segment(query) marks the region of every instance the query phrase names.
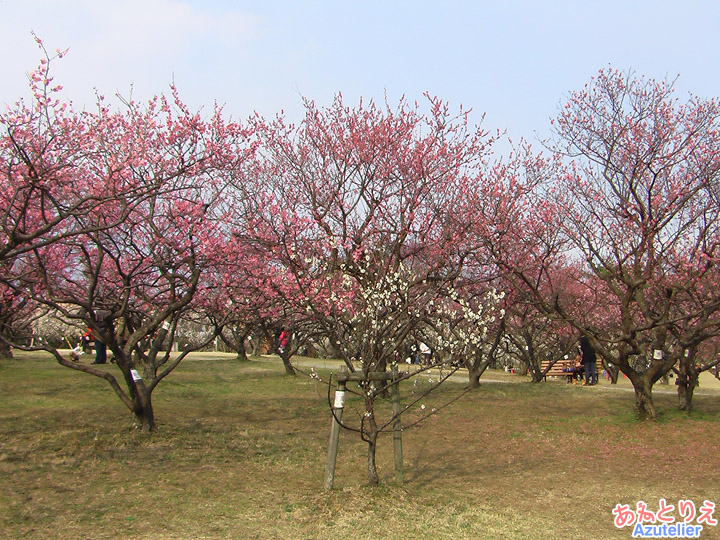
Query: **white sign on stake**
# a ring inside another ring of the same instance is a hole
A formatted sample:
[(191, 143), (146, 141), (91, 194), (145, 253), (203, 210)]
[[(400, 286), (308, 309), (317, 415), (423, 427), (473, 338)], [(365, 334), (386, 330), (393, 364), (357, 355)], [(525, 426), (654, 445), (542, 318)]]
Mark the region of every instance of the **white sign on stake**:
[(662, 360), (663, 358), (663, 351), (659, 349), (655, 349), (653, 354), (653, 358), (657, 360)]
[(334, 408), (338, 409), (340, 408), (344, 408), (345, 398), (345, 391), (336, 391), (335, 394)]

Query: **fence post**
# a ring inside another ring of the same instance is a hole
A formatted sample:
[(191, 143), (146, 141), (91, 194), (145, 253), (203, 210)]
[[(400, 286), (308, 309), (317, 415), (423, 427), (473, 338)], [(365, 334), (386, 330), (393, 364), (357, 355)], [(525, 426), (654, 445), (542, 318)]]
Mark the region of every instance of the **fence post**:
[(327, 459), (324, 478), (324, 488), (330, 491), (333, 487), (340, 431), (341, 427), (339, 422), (342, 418), (345, 400), (346, 388), (346, 376), (344, 368), (338, 376), (338, 383), (335, 395), (333, 408), (334, 412), (331, 422), (330, 438), (329, 439)]
[(394, 458), (395, 460), (395, 474), (397, 485), (403, 485), (403, 478), (404, 472), (403, 463), (402, 436), (401, 417), (400, 413), (401, 409), (398, 370), (397, 365), (393, 365), (392, 370), (392, 408), (395, 419), (393, 425)]

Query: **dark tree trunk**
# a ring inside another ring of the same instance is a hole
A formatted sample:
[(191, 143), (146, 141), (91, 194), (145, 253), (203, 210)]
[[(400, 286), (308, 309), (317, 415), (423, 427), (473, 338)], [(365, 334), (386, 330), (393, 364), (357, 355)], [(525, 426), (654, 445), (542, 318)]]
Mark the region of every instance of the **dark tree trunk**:
[(465, 366), (468, 370), (468, 386), (471, 388), (476, 388), (480, 387), (480, 379), (482, 375), (488, 367), (494, 355), (490, 354), (484, 360), (481, 355), (477, 355), (474, 361), (465, 362)]
[(608, 368), (608, 372), (610, 376), (611, 385), (612, 384), (617, 384), (619, 378), (620, 370), (617, 366), (613, 365), (612, 367)]
[(377, 472), (376, 461), (376, 455), (377, 433), (368, 440), (368, 460), (367, 464), (368, 468), (368, 481), (369, 485), (374, 486), (379, 485), (379, 477)]
[(378, 429), (374, 413), (374, 398), (371, 392), (365, 392), (365, 404), (366, 412), (362, 422), (361, 433), (362, 439), (367, 442), (368, 446), (367, 464), (368, 480), (369, 485), (374, 486), (379, 485), (379, 477), (376, 464), (376, 454), (378, 433)]
[(156, 431), (156, 424), (154, 416), (154, 412), (152, 402), (152, 391), (145, 385), (142, 379), (137, 381), (133, 381), (129, 387), (132, 400), (132, 410), (137, 428), (142, 431), (147, 432), (152, 432)]
[(155, 420), (151, 397), (149, 394), (142, 404), (138, 403), (134, 411), (135, 420), (138, 427), (141, 431), (148, 432), (154, 432), (157, 428)]
[(220, 334), (221, 340), (231, 349), (236, 353), (236, 360), (243, 361), (247, 361), (248, 359), (245, 341), (250, 334), (248, 330), (241, 331), (237, 329), (232, 329), (230, 338), (223, 333)]
[(290, 360), (290, 356), (289, 351), (286, 350), (279, 354), (282, 361), (287, 375), (296, 376), (296, 371), (292, 364)]
[(481, 350), (477, 351), (472, 360), (465, 362), (465, 366), (468, 370), (469, 383), (469, 387), (474, 389), (480, 387), (480, 378), (485, 371), (491, 364), (495, 364), (498, 349), (500, 345), (501, 339), (504, 333), (505, 322), (502, 318), (499, 330), (496, 332), (494, 341), (488, 353), (485, 356)]
[(541, 382), (544, 378), (543, 373), (540, 367), (534, 362), (527, 358), (525, 360), (528, 371), (531, 377), (531, 381), (536, 383)]
[(641, 375), (630, 377), (635, 391), (635, 407), (638, 419), (643, 420), (654, 419), (657, 417), (657, 413), (652, 396), (652, 382), (649, 377)]
[(481, 370), (474, 368), (474, 366), (468, 366), (468, 387), (475, 389), (480, 387), (480, 378), (482, 374)]
[(241, 361), (248, 361), (247, 352), (244, 339), (240, 339), (236, 344), (235, 350), (237, 354), (236, 355), (236, 360)]
[(678, 406), (679, 410), (683, 410), (688, 412), (692, 412), (692, 401), (694, 390), (698, 385), (699, 371), (689, 362), (681, 361), (677, 375), (676, 384), (678, 387)]
[[(143, 379), (134, 380), (133, 369), (129, 367), (126, 359), (123, 359), (118, 362), (121, 367), (131, 398), (132, 410), (137, 428), (142, 431), (147, 432), (154, 432), (157, 426), (155, 421), (152, 400), (152, 391), (153, 387), (148, 387)], [(136, 374), (140, 373), (136, 371)]]
[(13, 353), (11, 348), (10, 345), (6, 342), (4, 340), (0, 339), (0, 359), (9, 359), (13, 358)]

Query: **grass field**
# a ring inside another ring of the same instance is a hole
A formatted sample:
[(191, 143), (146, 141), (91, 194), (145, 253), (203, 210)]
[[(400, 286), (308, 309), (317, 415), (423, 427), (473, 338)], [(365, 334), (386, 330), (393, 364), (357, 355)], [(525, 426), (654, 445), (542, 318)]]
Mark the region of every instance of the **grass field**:
[[(405, 485), (395, 486), (391, 437), (381, 438), (378, 459), (383, 485), (377, 489), (366, 487), (366, 447), (353, 433), (342, 433), (334, 491), (322, 490), (330, 420), (324, 388), (306, 377), (287, 378), (278, 360), (266, 357), (241, 364), (222, 354), (190, 356), (155, 392), (155, 405), (160, 431), (149, 435), (133, 431), (131, 418), (104, 381), (57, 366), (48, 356), (19, 354), (17, 359), (0, 362), (0, 538), (124, 539), (407, 538), (607, 539), (632, 538), (632, 530), (614, 528), (612, 510), (618, 503), (634, 506), (640, 499), (656, 510), (660, 497), (675, 505), (682, 499), (720, 503), (719, 447), (720, 389), (716, 383), (704, 378), (691, 417), (675, 411), (674, 386), (659, 388), (655, 398), (662, 417), (656, 422), (638, 423), (632, 416), (633, 393), (605, 385), (585, 389), (557, 382), (505, 384), (489, 383), (404, 434)], [(700, 538), (720, 538), (720, 527), (705, 526)], [(486, 378), (515, 382), (521, 378), (488, 372)], [(460, 385), (445, 390), (450, 396)]]

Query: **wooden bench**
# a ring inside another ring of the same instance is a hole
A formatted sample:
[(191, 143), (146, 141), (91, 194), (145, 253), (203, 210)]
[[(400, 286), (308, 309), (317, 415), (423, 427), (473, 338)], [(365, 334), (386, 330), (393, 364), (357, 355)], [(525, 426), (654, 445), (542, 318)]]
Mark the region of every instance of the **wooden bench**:
[(557, 378), (564, 377), (569, 384), (572, 380), (573, 372), (564, 370), (573, 365), (573, 360), (557, 360), (551, 367), (550, 364), (553, 363), (549, 360), (541, 362), (541, 372), (544, 373), (543, 380), (547, 381), (547, 377), (555, 377)]
[[(568, 371), (574, 364), (574, 359), (562, 359), (554, 362), (551, 367), (550, 365), (552, 362), (548, 360), (541, 362), (541, 372), (548, 371), (543, 375), (543, 380), (547, 381), (547, 377), (564, 377), (567, 383), (571, 383), (573, 378), (574, 372), (572, 371)], [(598, 358), (596, 362), (596, 368), (599, 380), (603, 367), (602, 364), (602, 360)], [(582, 375), (581, 380), (584, 376), (584, 367), (581, 373)]]

